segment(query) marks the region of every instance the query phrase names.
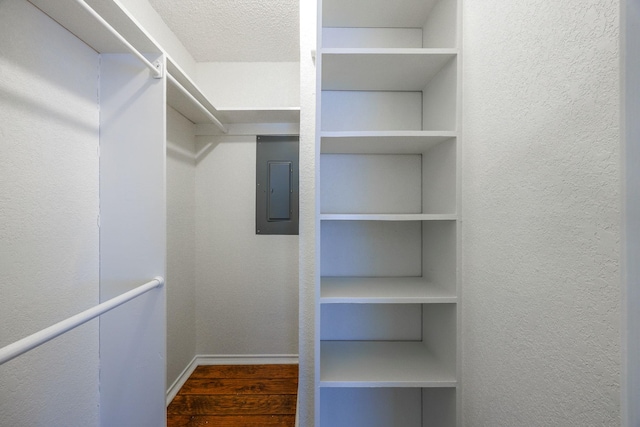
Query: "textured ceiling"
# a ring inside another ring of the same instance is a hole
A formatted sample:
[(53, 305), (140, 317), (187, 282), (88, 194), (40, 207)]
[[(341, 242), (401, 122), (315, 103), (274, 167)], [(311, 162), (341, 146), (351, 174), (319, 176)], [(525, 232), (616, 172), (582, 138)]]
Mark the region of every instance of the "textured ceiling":
[(286, 62), (299, 60), (299, 23), (298, 0), (148, 0), (198, 63), (199, 62), (229, 61), (234, 62)]

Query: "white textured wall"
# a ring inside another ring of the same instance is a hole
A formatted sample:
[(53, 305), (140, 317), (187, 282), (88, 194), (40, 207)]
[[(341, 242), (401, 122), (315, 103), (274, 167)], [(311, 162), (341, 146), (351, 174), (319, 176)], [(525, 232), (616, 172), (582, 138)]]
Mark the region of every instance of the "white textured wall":
[(171, 385), (195, 356), (196, 346), (195, 310), (196, 306), (195, 283), (195, 154), (195, 126), (171, 107), (167, 111), (167, 285), (167, 386)]
[(299, 426), (312, 427), (319, 418), (319, 408), (315, 408), (315, 379), (318, 368), (314, 362), (319, 355), (319, 349), (316, 348), (315, 325), (319, 320), (319, 309), (316, 313), (316, 287), (320, 276), (319, 249), (319, 191), (316, 187), (319, 182), (319, 147), (316, 143), (316, 93), (317, 89), (316, 68), (310, 52), (317, 49), (317, 0), (300, 2), (300, 131), (300, 232), (299, 255), (299, 359), (300, 367), (298, 409)]
[(237, 137), (197, 137), (198, 147), (202, 152), (196, 168), (196, 262), (197, 299), (196, 304), (197, 354), (253, 355), (270, 354), (297, 354), (298, 350), (298, 236), (255, 235), (255, 185), (256, 143), (255, 136)]
[[(0, 348), (90, 307), (98, 303), (98, 156), (98, 54), (24, 0), (1, 0), (0, 8)], [(98, 322), (94, 320), (0, 367), (0, 426), (86, 427), (98, 425)]]
[(196, 82), (204, 93), (218, 109), (241, 108), (248, 108), (299, 107), (299, 92), (299, 62), (214, 62), (198, 63), (196, 67)]
[(587, 0), (506, 2), (494, 0), (464, 1), (463, 279), (463, 426), (615, 426), (620, 424), (620, 285), (621, 193), (619, 107), (619, 0)]

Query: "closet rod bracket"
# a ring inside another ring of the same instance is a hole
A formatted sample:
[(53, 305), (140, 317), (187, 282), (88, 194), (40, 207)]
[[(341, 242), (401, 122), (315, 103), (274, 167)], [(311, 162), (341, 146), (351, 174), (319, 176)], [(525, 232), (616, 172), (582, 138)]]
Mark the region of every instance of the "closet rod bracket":
[(153, 78), (158, 79), (160, 79), (164, 77), (164, 68), (163, 63), (161, 60), (157, 60), (153, 62), (153, 66), (155, 67), (155, 71), (153, 74)]

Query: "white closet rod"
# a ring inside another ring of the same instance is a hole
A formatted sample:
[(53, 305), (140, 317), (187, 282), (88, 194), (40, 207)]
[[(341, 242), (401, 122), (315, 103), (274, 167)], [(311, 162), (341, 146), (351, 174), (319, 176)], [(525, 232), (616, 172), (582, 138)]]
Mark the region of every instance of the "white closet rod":
[(167, 73), (168, 80), (169, 80), (189, 99), (213, 122), (224, 134), (228, 133), (228, 129), (195, 97), (174, 77), (169, 73)]
[(0, 349), (0, 365), (27, 352), (32, 349), (53, 339), (93, 319), (155, 288), (161, 287), (164, 283), (164, 278), (157, 277), (152, 280), (132, 290), (127, 292), (60, 322), (6, 346)]
[(106, 29), (121, 42), (121, 44), (125, 47), (143, 63), (146, 67), (150, 69), (154, 78), (162, 78), (162, 66), (160, 62), (152, 63), (145, 57), (115, 29), (103, 18), (83, 0), (75, 0), (78, 5), (80, 6), (91, 15)]

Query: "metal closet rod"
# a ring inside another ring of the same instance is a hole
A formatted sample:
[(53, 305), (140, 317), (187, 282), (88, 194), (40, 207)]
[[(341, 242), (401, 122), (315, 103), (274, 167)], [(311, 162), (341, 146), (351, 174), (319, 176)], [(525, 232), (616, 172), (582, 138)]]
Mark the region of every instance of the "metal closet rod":
[(91, 15), (106, 29), (121, 42), (121, 44), (125, 47), (143, 63), (146, 67), (150, 69), (154, 78), (161, 78), (163, 73), (161, 63), (157, 62), (156, 64), (152, 63), (145, 57), (114, 28), (101, 16), (84, 1), (82, 0), (75, 0), (78, 5), (80, 6)]
[(0, 349), (0, 365), (33, 349), (109, 311), (153, 289), (160, 287), (164, 284), (164, 278), (160, 277), (154, 279), (127, 292), (60, 322), (6, 346)]
[(228, 129), (195, 97), (168, 71), (167, 77), (182, 93), (196, 105), (224, 134), (228, 133)]

